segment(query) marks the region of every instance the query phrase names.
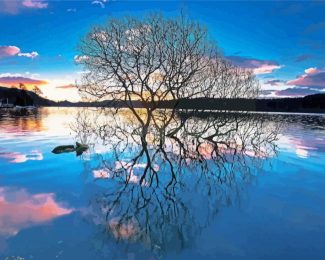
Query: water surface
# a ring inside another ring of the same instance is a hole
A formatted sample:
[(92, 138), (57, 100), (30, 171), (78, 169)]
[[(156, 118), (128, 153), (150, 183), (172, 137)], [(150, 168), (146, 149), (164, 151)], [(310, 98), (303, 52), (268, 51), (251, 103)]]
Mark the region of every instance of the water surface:
[[(143, 131), (127, 113), (119, 117), (119, 123), (112, 114), (102, 114), (97, 118), (95, 111), (87, 112), (73, 108), (43, 108), (33, 112), (0, 111), (0, 259), (14, 259), (18, 257), (25, 259), (257, 259), (325, 259), (325, 117), (321, 115), (271, 115), (255, 118), (224, 118), (216, 115), (208, 118), (201, 116), (190, 118), (186, 115), (178, 115), (176, 120), (168, 125), (170, 132), (177, 127), (177, 120), (186, 122), (184, 128), (173, 138), (166, 134), (162, 115), (155, 115), (158, 123), (146, 133), (145, 145), (142, 138)], [(75, 140), (89, 144), (91, 148), (79, 157), (74, 153), (52, 154), (52, 149), (58, 145), (74, 144)], [(214, 144), (207, 136), (218, 131), (218, 144)], [(93, 122), (103, 122), (102, 117), (110, 118), (103, 124)], [(136, 163), (130, 167), (131, 161), (138, 156)], [(248, 144), (244, 150), (243, 139)], [(218, 154), (211, 152), (217, 147)], [(148, 174), (142, 178), (147, 167)], [(236, 129), (228, 133), (229, 127)], [(148, 168), (148, 157), (151, 161)]]

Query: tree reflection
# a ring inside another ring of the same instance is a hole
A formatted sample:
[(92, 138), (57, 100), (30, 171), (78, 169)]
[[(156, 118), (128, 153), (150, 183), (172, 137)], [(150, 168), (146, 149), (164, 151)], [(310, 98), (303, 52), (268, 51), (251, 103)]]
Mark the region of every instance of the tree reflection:
[(231, 204), (237, 201), (245, 183), (252, 181), (258, 172), (259, 166), (268, 158), (276, 154), (276, 140), (279, 127), (278, 123), (263, 115), (241, 114), (217, 114), (170, 110), (157, 110), (150, 115), (144, 110), (138, 109), (137, 114), (144, 118), (151, 116), (149, 125), (140, 124), (128, 110), (112, 110), (102, 109), (94, 111), (85, 108), (78, 116), (73, 127), (79, 140), (93, 147), (94, 153), (91, 162), (86, 159), (87, 171), (92, 173), (95, 179), (105, 179), (107, 183), (107, 191), (96, 198), (90, 207), (95, 217), (116, 240), (140, 243), (160, 255), (169, 250), (179, 250), (190, 245), (204, 228), (208, 227), (222, 206)]

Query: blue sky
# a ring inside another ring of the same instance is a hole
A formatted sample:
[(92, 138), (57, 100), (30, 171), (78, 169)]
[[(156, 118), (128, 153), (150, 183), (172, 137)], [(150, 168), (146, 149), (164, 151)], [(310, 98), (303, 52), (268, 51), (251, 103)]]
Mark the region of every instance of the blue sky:
[(0, 85), (12, 85), (19, 80), (31, 85), (39, 85), (47, 97), (59, 100), (65, 99), (78, 100), (77, 90), (72, 85), (80, 75), (81, 68), (75, 64), (74, 58), (77, 53), (77, 46), (79, 41), (93, 25), (104, 23), (110, 17), (118, 17), (126, 14), (140, 17), (144, 14), (151, 11), (161, 11), (167, 16), (176, 16), (182, 8), (192, 18), (207, 26), (211, 38), (215, 39), (226, 58), (232, 61), (239, 66), (251, 68), (257, 75), (261, 82), (264, 95), (277, 96), (294, 96), (325, 92), (325, 2), (312, 1), (308, 2), (277, 1), (269, 2), (240, 1), (236, 2), (204, 1), (149, 1), (91, 0), (75, 1), (17, 0), (0, 0)]

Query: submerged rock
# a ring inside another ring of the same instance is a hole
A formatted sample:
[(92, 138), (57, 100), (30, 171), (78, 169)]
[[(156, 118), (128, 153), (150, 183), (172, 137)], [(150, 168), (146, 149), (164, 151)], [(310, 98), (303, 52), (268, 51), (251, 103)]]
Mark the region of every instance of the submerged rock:
[(88, 145), (84, 144), (79, 144), (81, 143), (76, 142), (76, 145), (63, 145), (55, 147), (52, 151), (52, 153), (56, 154), (67, 153), (73, 152), (75, 151), (77, 156), (79, 156), (89, 148)]
[(75, 147), (76, 155), (78, 156), (82, 154), (84, 152), (89, 148), (89, 146), (85, 144), (81, 144), (77, 142), (76, 143), (76, 149)]

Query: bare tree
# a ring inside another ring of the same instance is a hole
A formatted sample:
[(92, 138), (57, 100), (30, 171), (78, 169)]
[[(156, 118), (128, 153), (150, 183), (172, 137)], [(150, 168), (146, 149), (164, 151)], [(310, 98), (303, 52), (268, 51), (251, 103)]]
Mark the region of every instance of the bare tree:
[(35, 85), (33, 89), (33, 92), (38, 95), (42, 95), (43, 93), (39, 87)]
[(224, 98), (239, 97), (256, 97), (259, 85), (251, 71), (236, 67), (222, 57), (215, 43), (209, 39), (207, 30), (198, 23), (189, 19), (183, 15), (176, 18), (167, 18), (157, 14), (147, 16), (142, 19), (127, 17), (109, 20), (106, 25), (93, 28), (80, 43), (80, 54), (75, 58), (76, 62), (84, 66), (85, 73), (78, 87), (81, 93), (89, 98), (123, 100), (134, 113), (143, 125), (147, 124), (137, 113), (133, 106), (132, 101), (137, 100), (146, 104), (149, 113), (156, 109), (160, 101), (186, 99), (201, 97), (220, 97)]
[(26, 85), (22, 83), (19, 83), (19, 87), (18, 88), (22, 90), (27, 90)]

